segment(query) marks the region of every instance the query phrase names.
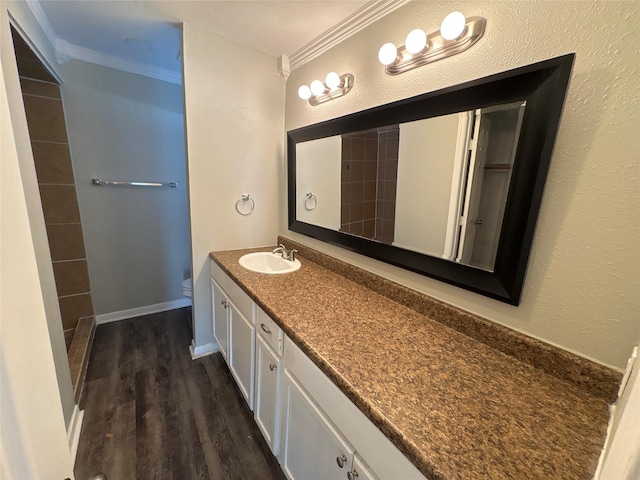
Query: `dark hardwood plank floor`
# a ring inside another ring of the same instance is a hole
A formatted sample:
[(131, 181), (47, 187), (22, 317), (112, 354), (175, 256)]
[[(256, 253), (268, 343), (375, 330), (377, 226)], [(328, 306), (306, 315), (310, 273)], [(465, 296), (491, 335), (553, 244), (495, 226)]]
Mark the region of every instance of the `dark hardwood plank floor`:
[(105, 473), (109, 480), (274, 479), (281, 480), (285, 478), (256, 425), (220, 353), (192, 361), (188, 349), (192, 337), (190, 309), (186, 308), (102, 325), (96, 330), (81, 406), (85, 412), (75, 467), (75, 480), (85, 480), (97, 472)]

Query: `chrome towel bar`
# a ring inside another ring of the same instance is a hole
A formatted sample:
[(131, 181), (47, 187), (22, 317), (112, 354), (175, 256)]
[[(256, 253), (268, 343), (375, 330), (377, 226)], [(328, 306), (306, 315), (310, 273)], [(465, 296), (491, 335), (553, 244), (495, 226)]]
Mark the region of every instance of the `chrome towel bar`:
[(177, 188), (177, 182), (168, 182), (164, 183), (160, 182), (149, 182), (127, 181), (121, 181), (103, 180), (96, 178), (92, 178), (92, 184), (98, 186), (130, 186), (153, 187), (166, 187)]

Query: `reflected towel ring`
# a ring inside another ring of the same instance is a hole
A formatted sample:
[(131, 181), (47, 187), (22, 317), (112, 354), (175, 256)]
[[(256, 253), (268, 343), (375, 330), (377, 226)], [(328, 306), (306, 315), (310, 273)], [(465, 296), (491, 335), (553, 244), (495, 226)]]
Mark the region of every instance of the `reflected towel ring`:
[(251, 198), (249, 194), (242, 194), (240, 199), (236, 203), (236, 209), (238, 213), (244, 216), (250, 215), (253, 211), (255, 207), (255, 201)]
[(308, 192), (305, 197), (304, 202), (304, 206), (306, 210), (310, 211), (315, 209), (317, 205), (317, 199), (316, 195), (315, 195), (310, 192)]

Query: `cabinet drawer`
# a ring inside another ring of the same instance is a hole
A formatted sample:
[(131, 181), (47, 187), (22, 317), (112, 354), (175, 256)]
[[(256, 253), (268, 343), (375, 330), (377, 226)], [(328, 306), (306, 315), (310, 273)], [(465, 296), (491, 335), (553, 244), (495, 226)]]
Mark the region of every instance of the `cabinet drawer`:
[(254, 323), (253, 308), (254, 304), (250, 297), (223, 271), (221, 267), (212, 260), (210, 261), (211, 271), (211, 275), (224, 291), (231, 301), (245, 318), (251, 322)]
[(371, 469), (380, 479), (426, 480), (417, 469), (391, 442), (300, 349), (295, 343), (285, 336), (284, 358), (285, 366), (285, 377), (290, 371), (299, 383), (308, 393), (318, 407), (326, 413), (328, 417), (361, 456)]
[(259, 307), (257, 307), (256, 328), (259, 333), (279, 356), (283, 355), (284, 336), (280, 327)]

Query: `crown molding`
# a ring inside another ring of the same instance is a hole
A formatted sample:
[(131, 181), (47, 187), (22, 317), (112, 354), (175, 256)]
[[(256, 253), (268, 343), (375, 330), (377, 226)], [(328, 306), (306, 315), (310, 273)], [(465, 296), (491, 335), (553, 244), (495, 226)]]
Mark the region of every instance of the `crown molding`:
[(372, 0), (344, 20), (328, 30), (306, 45), (296, 51), (290, 55), (290, 67), (291, 71), (296, 69), (319, 56), (324, 52), (388, 14), (409, 2), (411, 0)]
[(115, 69), (156, 79), (179, 85), (182, 84), (181, 72), (176, 72), (158, 67), (148, 65), (92, 50), (72, 44), (63, 40), (56, 41), (56, 51), (59, 62), (63, 63), (71, 59), (75, 59)]
[(51, 25), (38, 0), (24, 0), (27, 6), (35, 18), (37, 22), (45, 34), (52, 46), (56, 46), (57, 36)]
[(78, 60), (103, 66), (126, 72), (140, 75), (174, 84), (181, 85), (182, 81), (181, 72), (177, 72), (125, 59), (75, 45), (64, 40), (58, 39), (55, 45), (57, 61), (60, 65), (72, 59)]

